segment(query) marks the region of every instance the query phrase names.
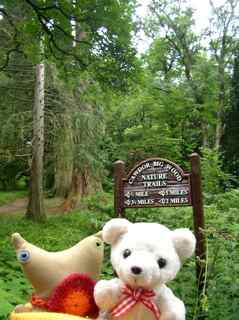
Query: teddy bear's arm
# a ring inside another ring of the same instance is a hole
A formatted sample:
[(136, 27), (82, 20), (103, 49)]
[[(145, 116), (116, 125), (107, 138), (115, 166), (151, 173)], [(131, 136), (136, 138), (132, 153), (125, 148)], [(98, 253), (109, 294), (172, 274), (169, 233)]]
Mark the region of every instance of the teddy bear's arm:
[(165, 286), (164, 286), (157, 292), (157, 296), (156, 300), (158, 304), (159, 308), (161, 312), (161, 316), (160, 320), (185, 320), (185, 307), (183, 302), (175, 296), (171, 290)]
[(94, 290), (94, 296), (96, 303), (100, 309), (100, 310), (107, 311), (111, 310), (119, 301), (122, 293), (122, 290), (123, 284), (121, 280), (117, 278), (110, 280), (102, 280), (97, 283)]

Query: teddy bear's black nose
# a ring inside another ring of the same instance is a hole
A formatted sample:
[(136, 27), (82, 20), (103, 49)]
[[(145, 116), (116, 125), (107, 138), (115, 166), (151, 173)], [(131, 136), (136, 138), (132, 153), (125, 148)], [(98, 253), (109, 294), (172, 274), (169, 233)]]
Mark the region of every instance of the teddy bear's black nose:
[(138, 274), (142, 273), (142, 269), (141, 268), (137, 266), (133, 266), (131, 269), (132, 273), (136, 275), (140, 275)]

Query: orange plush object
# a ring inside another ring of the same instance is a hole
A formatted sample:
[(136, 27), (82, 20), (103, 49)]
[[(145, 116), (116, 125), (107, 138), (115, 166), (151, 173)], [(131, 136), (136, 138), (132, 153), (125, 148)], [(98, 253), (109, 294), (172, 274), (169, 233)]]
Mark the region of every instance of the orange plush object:
[(88, 316), (92, 318), (97, 318), (98, 314), (98, 308), (95, 303), (93, 296), (93, 294), (95, 283), (90, 277), (85, 274), (76, 273), (72, 273), (57, 286), (54, 290), (51, 296), (47, 299), (43, 299), (34, 295), (32, 297), (31, 304), (36, 307), (42, 308), (48, 311), (55, 312), (66, 313), (74, 315), (83, 316)]

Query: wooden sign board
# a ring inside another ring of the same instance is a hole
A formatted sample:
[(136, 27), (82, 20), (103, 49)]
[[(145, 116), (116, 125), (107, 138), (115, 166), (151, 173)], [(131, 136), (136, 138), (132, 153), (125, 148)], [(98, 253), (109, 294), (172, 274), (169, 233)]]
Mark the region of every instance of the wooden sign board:
[(123, 188), (124, 200), (123, 207), (126, 208), (156, 207), (179, 206), (187, 206), (191, 205), (191, 198), (190, 175), (186, 173), (184, 173), (182, 169), (174, 163), (168, 160), (159, 158), (152, 158), (141, 162), (131, 170), (126, 179), (123, 179)]

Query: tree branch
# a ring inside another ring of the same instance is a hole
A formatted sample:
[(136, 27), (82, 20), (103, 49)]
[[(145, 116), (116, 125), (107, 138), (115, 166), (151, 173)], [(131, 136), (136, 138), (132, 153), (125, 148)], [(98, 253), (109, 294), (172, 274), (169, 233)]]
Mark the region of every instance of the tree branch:
[[(60, 26), (60, 25), (52, 23), (51, 22), (52, 19), (50, 17), (43, 14), (39, 11), (45, 10), (46, 12), (47, 8), (56, 9), (60, 10), (61, 14), (64, 11), (59, 9), (61, 8), (60, 7), (56, 5), (54, 6), (42, 8), (33, 3), (29, 0), (25, 0), (32, 8), (36, 14), (38, 19), (41, 24), (44, 23), (48, 29), (49, 29), (46, 24), (49, 23), (50, 25), (51, 23), (53, 28), (56, 28), (61, 32), (67, 37), (71, 39), (75, 42), (77, 43), (81, 43), (86, 44), (91, 47), (91, 43), (85, 40), (80, 40), (75, 37), (70, 33), (69, 33)], [(77, 21), (73, 16), (65, 14), (64, 15), (70, 23), (73, 18), (76, 22)]]
[(46, 6), (44, 7), (40, 7), (35, 4), (31, 1), (29, 0), (25, 0), (28, 4), (34, 8), (39, 11), (47, 11), (56, 10), (60, 12), (65, 18), (69, 20), (73, 20), (80, 23), (85, 21), (84, 19), (80, 19), (77, 17), (69, 13), (67, 13), (63, 10), (61, 6), (56, 3), (55, 5)]
[(13, 48), (9, 49), (6, 54), (6, 58), (5, 61), (1, 67), (0, 65), (0, 72), (4, 71), (7, 67), (9, 63), (10, 59), (12, 53), (15, 52), (22, 53), (22, 51), (20, 49), (20, 44), (18, 44)]
[(3, 17), (4, 15), (10, 25), (14, 27), (15, 27), (15, 26), (12, 19), (11, 19), (9, 15), (4, 8), (0, 8), (0, 13), (2, 13)]

